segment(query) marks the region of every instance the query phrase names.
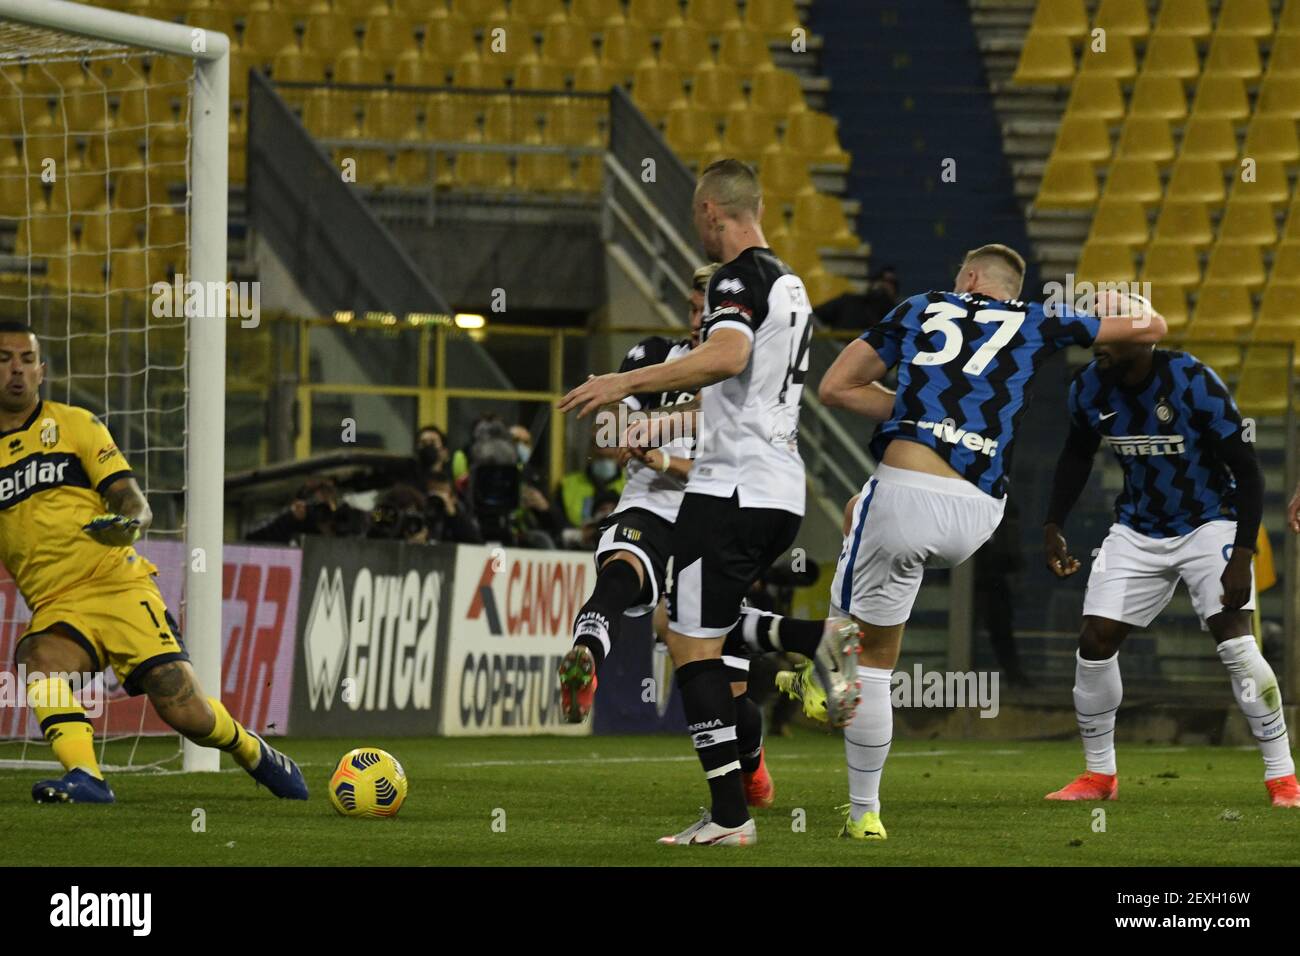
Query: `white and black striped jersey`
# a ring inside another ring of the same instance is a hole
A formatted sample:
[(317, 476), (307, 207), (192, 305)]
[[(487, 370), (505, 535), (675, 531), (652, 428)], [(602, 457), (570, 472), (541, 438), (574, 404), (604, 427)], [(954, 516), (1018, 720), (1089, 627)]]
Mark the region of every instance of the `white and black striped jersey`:
[(773, 508), (803, 516), (805, 505), (805, 473), (797, 442), (800, 399), (808, 366), (812, 313), (803, 282), (768, 248), (751, 247), (714, 272), (706, 292), (702, 340), (720, 329), (735, 329), (753, 341), (749, 362), (741, 374), (701, 389), (700, 434), (687, 491), (726, 498), (737, 492), (741, 508)]
[[(626, 467), (626, 483), (614, 513), (634, 508), (649, 510), (670, 522), (675, 522), (685, 489), (685, 481), (667, 472), (660, 472), (632, 457)], [(661, 336), (652, 336), (641, 341), (628, 352), (619, 368), (621, 373), (674, 360), (690, 352), (690, 340), (673, 341)], [(695, 395), (687, 390), (629, 395), (623, 401), (631, 410), (649, 412), (690, 401)], [(691, 458), (694, 452), (693, 443), (686, 438), (677, 438), (660, 446), (662, 452), (674, 458)]]

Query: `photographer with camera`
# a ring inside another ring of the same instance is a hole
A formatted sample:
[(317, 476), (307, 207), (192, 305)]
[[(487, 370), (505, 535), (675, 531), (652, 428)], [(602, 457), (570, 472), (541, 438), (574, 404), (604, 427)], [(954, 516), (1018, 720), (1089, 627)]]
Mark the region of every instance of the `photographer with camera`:
[(298, 543), (304, 535), (345, 536), (362, 534), (365, 524), (365, 517), (361, 511), (339, 500), (336, 483), (328, 477), (313, 477), (307, 479), (296, 492), (288, 507), (245, 536), (246, 541), (287, 544)]
[(416, 459), (419, 478), (417, 489), (422, 491), (424, 499), (423, 509), (428, 529), (428, 540), (458, 543), (481, 543), (483, 538), (478, 525), (468, 505), (456, 487), (451, 470), (451, 456), (445, 434), (436, 425), (425, 425), (416, 436)]

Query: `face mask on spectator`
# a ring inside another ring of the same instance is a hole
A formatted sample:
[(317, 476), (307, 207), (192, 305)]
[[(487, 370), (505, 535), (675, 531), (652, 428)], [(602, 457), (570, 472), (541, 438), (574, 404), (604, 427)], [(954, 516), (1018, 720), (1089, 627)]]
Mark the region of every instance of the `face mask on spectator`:
[(618, 472), (618, 465), (614, 460), (607, 458), (599, 458), (592, 461), (590, 468), (592, 478), (597, 482), (603, 484), (614, 479)]
[(439, 471), (442, 460), (442, 450), (431, 444), (418, 446), (417, 457), (423, 471), (428, 472)]
[(516, 448), (519, 464), (527, 464), (531, 453), (531, 445), (525, 442), (516, 442)]

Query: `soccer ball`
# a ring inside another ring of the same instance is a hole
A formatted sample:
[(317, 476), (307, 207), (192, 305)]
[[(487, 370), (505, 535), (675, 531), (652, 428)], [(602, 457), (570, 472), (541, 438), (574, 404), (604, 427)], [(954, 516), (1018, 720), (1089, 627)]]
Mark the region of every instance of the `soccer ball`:
[(391, 754), (377, 748), (363, 747), (352, 750), (341, 759), (330, 780), (329, 799), (332, 806), (341, 815), (353, 817), (391, 817), (397, 814), (407, 795), (408, 783), (402, 766)]

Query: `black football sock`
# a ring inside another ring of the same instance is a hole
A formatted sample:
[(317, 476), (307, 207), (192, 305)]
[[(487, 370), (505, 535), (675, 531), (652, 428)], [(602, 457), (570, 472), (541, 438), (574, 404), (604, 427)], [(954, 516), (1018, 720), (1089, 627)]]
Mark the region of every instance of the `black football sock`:
[(737, 744), (736, 707), (725, 666), (719, 658), (689, 662), (676, 670), (676, 674), (689, 732), (709, 784), (712, 799), (711, 818), (714, 823), (730, 828), (742, 826), (749, 817), (743, 790)]
[(750, 608), (743, 608), (740, 620), (733, 631), (739, 630), (745, 644), (757, 653), (786, 652), (796, 653), (810, 658), (814, 656), (823, 635), (825, 620), (809, 620), (790, 618)]
[(737, 741), (741, 773), (754, 773), (759, 768), (762, 746), (763, 719), (761, 708), (746, 694), (735, 697)]
[(598, 572), (593, 593), (581, 609), (574, 622), (574, 646), (583, 645), (590, 649), (598, 671), (616, 639), (624, 612), (636, 603), (645, 588), (638, 578), (637, 569), (628, 561), (617, 559), (608, 561)]

